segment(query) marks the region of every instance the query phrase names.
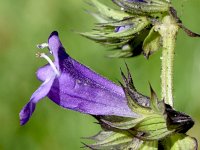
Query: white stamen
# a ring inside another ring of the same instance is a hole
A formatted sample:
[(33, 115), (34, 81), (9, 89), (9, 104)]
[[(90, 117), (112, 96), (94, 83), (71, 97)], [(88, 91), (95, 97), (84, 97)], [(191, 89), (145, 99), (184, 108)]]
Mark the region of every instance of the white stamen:
[(48, 43), (41, 43), (43, 44), (39, 44), (38, 43), (37, 48), (42, 49), (46, 48), (47, 46), (48, 48)]
[[(45, 58), (49, 63), (52, 68), (56, 74), (57, 75), (58, 75), (59, 77), (60, 73), (57, 69), (55, 65), (49, 57), (44, 53), (40, 53), (39, 56), (40, 57)], [(36, 55), (38, 55), (37, 53)]]

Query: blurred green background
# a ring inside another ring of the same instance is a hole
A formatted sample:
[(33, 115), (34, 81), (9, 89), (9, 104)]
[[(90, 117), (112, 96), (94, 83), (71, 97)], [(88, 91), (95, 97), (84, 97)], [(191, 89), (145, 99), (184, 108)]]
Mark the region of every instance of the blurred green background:
[[(21, 109), (28, 101), (31, 95), (40, 84), (34, 75), (37, 68), (45, 64), (46, 61), (35, 57), (35, 53), (40, 50), (36, 49), (36, 44), (46, 42), (49, 35), (53, 30), (58, 30), (62, 41), (68, 52), (72, 57), (106, 77), (116, 82), (120, 79), (120, 74), (119, 67), (124, 68), (124, 59), (109, 59), (105, 57), (107, 48), (99, 45), (78, 35), (73, 31), (87, 31), (91, 29), (95, 20), (83, 10), (88, 8), (83, 0), (16, 0), (0, 0), (0, 70), (0, 150), (42, 150), (46, 149), (51, 150), (78, 150), (82, 146), (81, 141), (86, 142), (82, 137), (90, 136), (94, 134), (99, 130), (99, 126), (93, 122), (96, 122), (92, 117), (68, 110), (62, 109), (46, 98), (38, 104), (35, 112), (33, 116), (26, 126), (20, 128), (18, 114)], [(200, 80), (200, 39), (187, 37), (183, 31), (180, 31), (177, 40), (175, 61), (174, 86), (175, 107), (179, 110), (191, 115), (196, 122), (195, 126), (189, 132), (190, 135), (200, 139)], [(159, 95), (160, 91), (160, 51), (151, 57), (148, 61), (142, 56), (131, 59), (126, 59), (134, 78), (135, 83), (138, 90), (149, 96), (149, 91), (148, 80)], [(200, 0), (190, 0), (186, 1), (180, 0), (173, 1), (173, 3), (186, 27), (196, 32), (200, 33), (200, 19), (199, 14), (200, 4)]]

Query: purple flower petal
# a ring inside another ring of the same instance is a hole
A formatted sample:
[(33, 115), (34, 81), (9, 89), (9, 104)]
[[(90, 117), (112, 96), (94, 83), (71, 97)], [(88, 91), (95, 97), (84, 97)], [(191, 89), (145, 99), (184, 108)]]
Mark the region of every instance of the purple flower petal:
[(48, 65), (50, 64), (46, 65), (38, 69), (36, 73), (37, 77), (40, 81), (45, 81), (49, 76), (49, 75), (54, 73), (50, 65)]
[(95, 73), (84, 66), (80, 64), (71, 58), (65, 59), (63, 66), (64, 66), (64, 70), (59, 78), (53, 86), (48, 96), (51, 99), (59, 105), (65, 108), (67, 108), (81, 112), (96, 115), (112, 115), (121, 116), (132, 117), (136, 114), (133, 114), (127, 105), (124, 94), (123, 90), (119, 87), (111, 82)]
[(138, 117), (139, 115), (131, 111), (132, 110), (128, 107), (123, 89), (105, 78), (99, 75), (85, 66), (70, 57), (66, 52), (59, 39), (57, 32), (53, 32), (50, 36), (48, 41), (49, 49), (53, 54), (54, 58), (54, 64), (59, 72), (59, 75), (55, 73), (51, 66), (47, 65), (43, 67), (38, 69), (37, 74), (38, 79), (44, 82), (39, 88), (32, 96), (30, 101), (23, 109), (20, 113), (20, 118), (22, 126), (28, 121), (32, 114), (35, 108), (35, 104), (42, 98), (46, 96), (60, 106), (77, 111), (88, 114), (95, 115), (111, 115), (127, 117)]
[(115, 32), (119, 32), (119, 33), (127, 30), (133, 27), (133, 24), (129, 24), (131, 25), (126, 25), (117, 27), (115, 28)]
[(35, 91), (31, 97), (29, 102), (24, 107), (21, 111), (19, 115), (20, 117), (20, 124), (22, 125), (26, 124), (26, 123), (30, 118), (31, 117), (33, 112), (34, 112), (36, 103), (46, 96), (49, 92), (54, 81), (55, 77), (53, 74), (52, 76), (49, 77), (51, 78), (46, 79), (40, 87)]

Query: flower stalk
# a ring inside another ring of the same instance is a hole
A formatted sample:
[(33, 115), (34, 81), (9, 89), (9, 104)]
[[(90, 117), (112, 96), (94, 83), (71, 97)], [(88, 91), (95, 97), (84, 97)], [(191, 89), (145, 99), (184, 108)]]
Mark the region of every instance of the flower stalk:
[(162, 54), (161, 61), (162, 59), (161, 72), (161, 92), (162, 98), (165, 102), (166, 103), (173, 107), (173, 72), (174, 64), (173, 66), (174, 61), (175, 45), (176, 41), (176, 37), (179, 27), (176, 22), (172, 16), (167, 15), (167, 16), (163, 18), (163, 20), (161, 24), (155, 26), (155, 30), (158, 31), (162, 38)]

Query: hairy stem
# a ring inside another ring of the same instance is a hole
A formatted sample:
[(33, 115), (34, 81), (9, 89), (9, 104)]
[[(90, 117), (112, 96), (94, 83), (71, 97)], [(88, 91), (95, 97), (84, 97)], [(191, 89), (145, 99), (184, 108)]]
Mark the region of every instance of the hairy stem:
[(161, 86), (162, 92), (161, 90), (162, 100), (163, 98), (165, 102), (173, 107), (173, 69), (174, 57), (174, 53), (176, 38), (177, 33), (179, 28), (175, 21), (174, 21), (173, 17), (169, 16), (165, 16), (162, 22), (163, 23), (156, 26), (156, 30), (161, 34), (162, 38), (162, 44), (163, 48), (162, 53), (162, 58), (161, 56), (162, 61), (161, 82)]

